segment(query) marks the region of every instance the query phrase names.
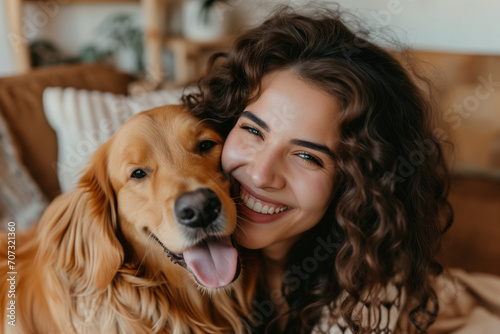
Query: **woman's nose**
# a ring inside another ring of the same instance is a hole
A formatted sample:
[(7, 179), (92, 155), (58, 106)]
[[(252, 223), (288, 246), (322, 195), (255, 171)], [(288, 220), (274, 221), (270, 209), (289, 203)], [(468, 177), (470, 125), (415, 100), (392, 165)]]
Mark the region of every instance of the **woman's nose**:
[(275, 152), (265, 151), (261, 151), (255, 154), (250, 158), (250, 162), (247, 165), (247, 172), (255, 186), (259, 188), (269, 188), (280, 189), (285, 186), (285, 178), (283, 174), (282, 165), (279, 160), (279, 156)]

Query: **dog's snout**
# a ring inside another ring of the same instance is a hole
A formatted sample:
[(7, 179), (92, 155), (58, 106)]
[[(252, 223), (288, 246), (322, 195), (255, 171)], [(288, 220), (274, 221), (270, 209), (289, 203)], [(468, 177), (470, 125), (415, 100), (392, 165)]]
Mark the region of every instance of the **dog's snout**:
[(174, 205), (174, 211), (178, 221), (180, 223), (193, 228), (201, 228), (206, 227), (213, 223), (217, 218), (221, 210), (221, 201), (215, 192), (208, 188), (201, 188), (194, 191), (185, 193), (178, 197)]

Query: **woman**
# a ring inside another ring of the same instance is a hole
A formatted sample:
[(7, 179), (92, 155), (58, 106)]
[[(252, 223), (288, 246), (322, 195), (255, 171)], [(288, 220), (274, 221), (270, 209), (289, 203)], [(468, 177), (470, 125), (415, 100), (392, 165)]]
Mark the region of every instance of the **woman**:
[(199, 92), (184, 97), (193, 114), (213, 120), (227, 137), (222, 156), (222, 167), (234, 182), (234, 194), (239, 205), (240, 228), (235, 235), (236, 242), (253, 252), (261, 260), (253, 314), (248, 321), (254, 332), (278, 333), (342, 332), (346, 329), (358, 333), (366, 332), (389, 333), (398, 328), (409, 332), (426, 329), (433, 322), (438, 311), (438, 303), (432, 280), (443, 271), (436, 257), (442, 236), (451, 223), (452, 213), (446, 197), (448, 190), (448, 174), (439, 140), (432, 132), (432, 105), (407, 72), (394, 57), (365, 38), (347, 28), (336, 11), (326, 10), (307, 16), (297, 14), (289, 8), (282, 8), (261, 25), (242, 33), (230, 53), (216, 55), (206, 76), (199, 81)]

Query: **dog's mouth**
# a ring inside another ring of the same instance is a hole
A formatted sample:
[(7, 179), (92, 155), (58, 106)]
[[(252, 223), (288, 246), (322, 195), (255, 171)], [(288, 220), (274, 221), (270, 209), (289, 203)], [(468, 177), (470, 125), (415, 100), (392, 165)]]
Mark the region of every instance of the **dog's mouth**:
[(179, 265), (188, 270), (192, 273), (199, 284), (208, 288), (220, 288), (229, 285), (237, 279), (240, 273), (240, 266), (237, 251), (233, 246), (230, 236), (222, 237), (208, 237), (195, 245), (188, 248), (181, 254), (170, 251), (159, 239), (156, 235), (151, 234), (169, 257), (172, 262)]

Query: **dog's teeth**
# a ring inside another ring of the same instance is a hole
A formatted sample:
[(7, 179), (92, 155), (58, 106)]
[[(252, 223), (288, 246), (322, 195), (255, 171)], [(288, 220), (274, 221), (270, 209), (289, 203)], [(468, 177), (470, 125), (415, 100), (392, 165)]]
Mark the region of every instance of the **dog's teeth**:
[(269, 206), (267, 205), (266, 205), (261, 209), (261, 213), (266, 214), (267, 214), (269, 210)]
[(256, 202), (253, 207), (252, 210), (256, 211), (257, 212), (261, 212), (262, 208), (262, 203), (258, 202)]
[(275, 209), (276, 208), (272, 207), (268, 209), (268, 214), (273, 214), (275, 210)]

